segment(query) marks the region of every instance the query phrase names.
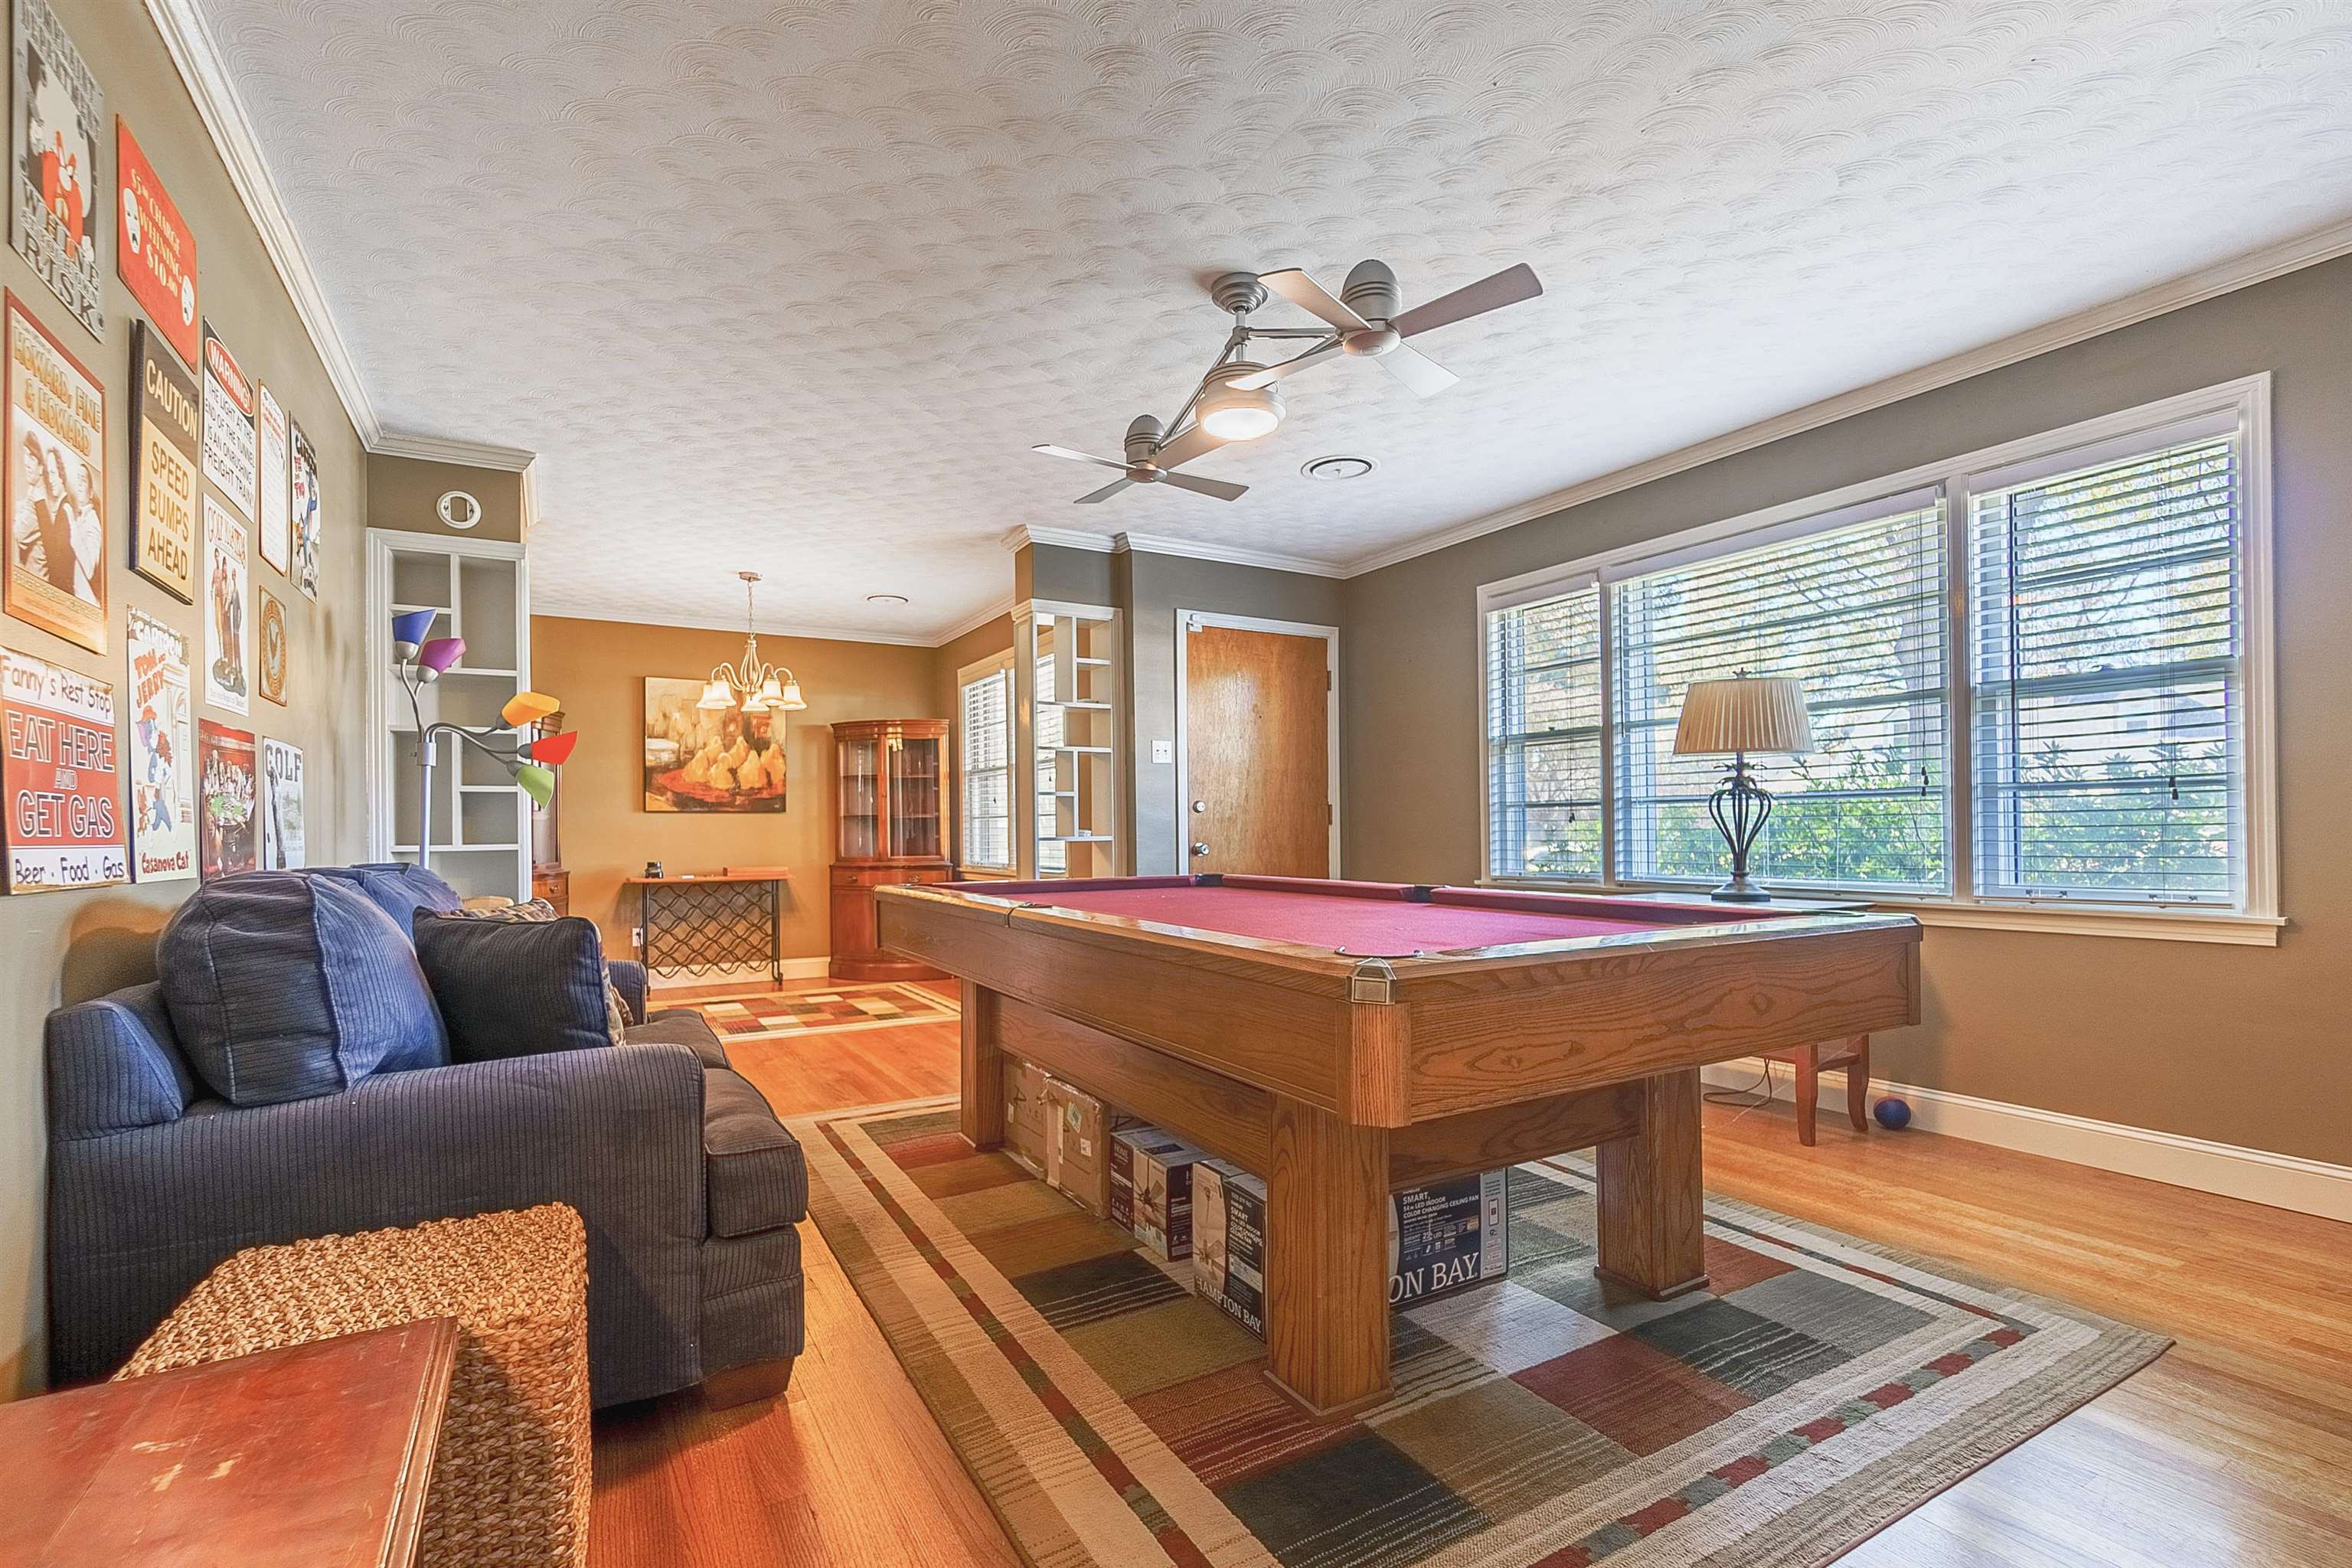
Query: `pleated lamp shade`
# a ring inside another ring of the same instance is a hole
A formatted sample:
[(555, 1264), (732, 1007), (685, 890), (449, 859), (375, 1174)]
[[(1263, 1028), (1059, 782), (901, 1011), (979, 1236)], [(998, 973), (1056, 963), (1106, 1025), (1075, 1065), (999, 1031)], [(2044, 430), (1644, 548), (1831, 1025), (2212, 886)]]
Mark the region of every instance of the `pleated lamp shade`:
[(1801, 680), (1790, 677), (1745, 677), (1693, 682), (1686, 689), (1673, 747), (1674, 754), (1805, 753), (1814, 747)]

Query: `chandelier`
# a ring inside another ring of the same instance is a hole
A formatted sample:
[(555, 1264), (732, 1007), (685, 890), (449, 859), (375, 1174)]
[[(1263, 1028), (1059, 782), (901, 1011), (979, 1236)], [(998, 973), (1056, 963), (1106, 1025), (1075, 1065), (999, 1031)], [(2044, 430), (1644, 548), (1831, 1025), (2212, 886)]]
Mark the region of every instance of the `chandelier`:
[(760, 659), (756, 635), (752, 626), (752, 587), (761, 578), (758, 573), (746, 571), (736, 574), (746, 584), (746, 644), (739, 664), (731, 668), (722, 664), (713, 669), (697, 706), (703, 710), (740, 709), (746, 713), (772, 710), (801, 710), (807, 707), (798, 682), (790, 668), (768, 665)]

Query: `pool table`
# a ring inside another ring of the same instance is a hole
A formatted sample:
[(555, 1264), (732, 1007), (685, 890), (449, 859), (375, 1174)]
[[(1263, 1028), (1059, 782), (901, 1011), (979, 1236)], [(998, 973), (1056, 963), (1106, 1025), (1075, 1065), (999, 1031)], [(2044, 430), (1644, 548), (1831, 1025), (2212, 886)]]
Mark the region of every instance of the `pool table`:
[(1911, 917), (1523, 891), (1229, 875), (935, 884), (881, 889), (877, 912), (883, 944), (961, 979), (961, 1131), (978, 1148), (1002, 1143), (1003, 1056), (1023, 1057), (1266, 1178), (1267, 1368), (1276, 1384), (1314, 1414), (1336, 1418), (1381, 1402), (1391, 1391), (1385, 1197), (1392, 1189), (1593, 1145), (1599, 1176), (1599, 1274), (1617, 1285), (1661, 1300), (1704, 1286), (1698, 1068), (1717, 1060), (1917, 1022), (1919, 927)]

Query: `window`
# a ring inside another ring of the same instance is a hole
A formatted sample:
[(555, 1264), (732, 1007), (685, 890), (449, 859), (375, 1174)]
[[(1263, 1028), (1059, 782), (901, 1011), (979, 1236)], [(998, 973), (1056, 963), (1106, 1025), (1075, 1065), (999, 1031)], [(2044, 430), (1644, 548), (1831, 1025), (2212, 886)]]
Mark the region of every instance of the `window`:
[(2239, 886), (2244, 834), (2239, 479), (2234, 433), (2218, 433), (1979, 491), (1972, 497), (1973, 690), (1978, 890), (1990, 896), (2231, 903)]
[(1693, 681), (1742, 674), (1796, 676), (1805, 683), (1817, 746), (1808, 756), (1750, 758), (1776, 805), (1755, 854), (1757, 876), (1786, 889), (1874, 892), (1945, 910), (1948, 921), (2274, 942), (2276, 918), (2269, 697), (2267, 377), (2256, 376), (1481, 589), (1489, 877), (1613, 884), (1708, 884), (1724, 877), (1728, 857), (1706, 810), (1723, 760), (1672, 753), (1684, 694)]
[(1011, 785), (1011, 667), (1005, 659), (975, 675), (968, 671), (961, 688), (961, 864), (974, 868), (1013, 870)]

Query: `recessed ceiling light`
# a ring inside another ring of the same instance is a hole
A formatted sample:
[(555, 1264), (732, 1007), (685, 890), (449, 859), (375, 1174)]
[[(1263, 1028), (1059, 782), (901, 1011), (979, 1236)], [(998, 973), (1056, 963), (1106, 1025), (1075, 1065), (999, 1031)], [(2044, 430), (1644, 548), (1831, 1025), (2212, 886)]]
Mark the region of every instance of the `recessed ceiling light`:
[(1330, 455), (1311, 459), (1303, 465), (1300, 471), (1309, 479), (1327, 481), (1335, 481), (1360, 478), (1373, 472), (1379, 466), (1376, 460), (1368, 457), (1353, 455)]
[(871, 604), (894, 606), (906, 605), (909, 602), (907, 595), (891, 593), (877, 593), (866, 595), (866, 601)]

